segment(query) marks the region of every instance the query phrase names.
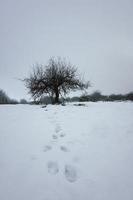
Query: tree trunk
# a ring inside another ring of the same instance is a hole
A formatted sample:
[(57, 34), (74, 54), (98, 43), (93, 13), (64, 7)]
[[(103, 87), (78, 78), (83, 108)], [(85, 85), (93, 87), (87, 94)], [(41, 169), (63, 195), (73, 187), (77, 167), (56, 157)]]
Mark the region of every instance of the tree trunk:
[(55, 104), (59, 104), (60, 103), (59, 100), (59, 93), (58, 88), (55, 93)]

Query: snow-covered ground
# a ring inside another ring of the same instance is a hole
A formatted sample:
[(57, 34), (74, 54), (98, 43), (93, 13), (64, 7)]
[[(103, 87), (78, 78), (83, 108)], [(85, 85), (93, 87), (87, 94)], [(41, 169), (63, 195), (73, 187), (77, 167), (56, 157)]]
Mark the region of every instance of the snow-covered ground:
[(41, 106), (29, 105), (10, 105), (0, 106), (0, 200), (133, 200), (133, 104), (129, 102), (125, 103), (100, 103), (86, 103), (86, 106), (77, 106), (70, 104), (65, 106), (57, 105), (50, 105), (45, 108), (41, 108)]

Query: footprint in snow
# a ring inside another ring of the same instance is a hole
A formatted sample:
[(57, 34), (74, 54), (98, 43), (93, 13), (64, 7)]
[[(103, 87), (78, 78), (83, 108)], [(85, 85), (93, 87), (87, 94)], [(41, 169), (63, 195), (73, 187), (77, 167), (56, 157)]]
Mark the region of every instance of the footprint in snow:
[(65, 137), (65, 135), (66, 134), (62, 133), (61, 132), (60, 137)]
[(46, 152), (51, 150), (52, 148), (53, 147), (49, 145), (45, 145), (43, 149), (43, 152)]
[(54, 134), (52, 136), (53, 139), (58, 139), (58, 136)]
[(59, 171), (58, 163), (53, 161), (49, 161), (47, 165), (48, 170), (48, 174), (49, 173), (53, 175), (57, 174)]
[(66, 148), (68, 147), (63, 146), (60, 146), (60, 150), (66, 152), (70, 151)]
[(64, 173), (67, 181), (71, 182), (75, 182), (77, 179), (77, 172), (75, 168), (73, 166), (69, 165), (65, 165), (65, 172)]
[(61, 127), (58, 125), (56, 125), (55, 130), (56, 133), (59, 133), (61, 131)]

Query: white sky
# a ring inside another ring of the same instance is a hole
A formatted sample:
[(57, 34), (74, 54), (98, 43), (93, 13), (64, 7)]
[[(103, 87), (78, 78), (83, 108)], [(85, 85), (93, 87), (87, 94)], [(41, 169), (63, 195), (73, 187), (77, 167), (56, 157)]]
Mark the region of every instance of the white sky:
[(0, 82), (0, 88), (5, 90), (10, 97), (19, 98), (27, 97), (27, 91), (24, 86), (17, 78), (23, 78), (27, 76), (31, 70), (31, 66), (36, 62), (43, 63), (45, 64), (51, 56), (57, 56), (66, 57), (70, 62), (78, 67), (80, 72), (84, 75), (85, 79), (91, 81), (93, 86), (89, 91), (100, 90), (103, 94), (116, 93), (124, 93), (133, 91), (133, 80), (132, 76), (133, 72), (133, 0), (0, 0)]

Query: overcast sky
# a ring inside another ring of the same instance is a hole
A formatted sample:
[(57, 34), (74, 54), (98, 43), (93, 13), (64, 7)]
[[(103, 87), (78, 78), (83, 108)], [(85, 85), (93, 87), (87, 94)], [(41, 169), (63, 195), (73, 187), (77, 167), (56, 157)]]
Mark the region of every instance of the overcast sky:
[(133, 0), (0, 0), (0, 88), (5, 90), (9, 96), (19, 99), (25, 97), (26, 97), (27, 91), (22, 82), (18, 81), (17, 78), (27, 77), (31, 70), (33, 64), (37, 62), (45, 64), (51, 56), (57, 56), (66, 57), (70, 62), (78, 67), (80, 72), (84, 75), (85, 79), (91, 81), (93, 87), (88, 91), (100, 90), (103, 94), (116, 93), (125, 93), (133, 91), (133, 7)]

